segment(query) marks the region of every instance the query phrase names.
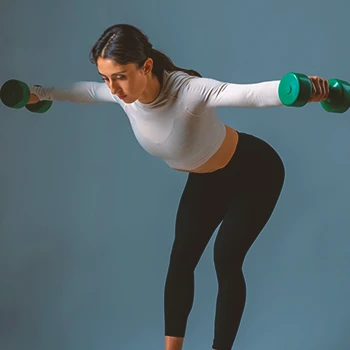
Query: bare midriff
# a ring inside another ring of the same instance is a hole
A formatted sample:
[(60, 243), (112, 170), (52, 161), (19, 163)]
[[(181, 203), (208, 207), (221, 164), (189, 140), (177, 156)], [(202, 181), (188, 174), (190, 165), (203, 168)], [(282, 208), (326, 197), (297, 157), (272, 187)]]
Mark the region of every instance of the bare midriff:
[(175, 169), (176, 170), (184, 172), (205, 173), (212, 172), (220, 169), (225, 167), (228, 163), (232, 157), (236, 149), (238, 142), (238, 135), (237, 131), (226, 125), (225, 124), (226, 130), (226, 134), (225, 138), (217, 152), (206, 162), (198, 168), (188, 171), (187, 170)]

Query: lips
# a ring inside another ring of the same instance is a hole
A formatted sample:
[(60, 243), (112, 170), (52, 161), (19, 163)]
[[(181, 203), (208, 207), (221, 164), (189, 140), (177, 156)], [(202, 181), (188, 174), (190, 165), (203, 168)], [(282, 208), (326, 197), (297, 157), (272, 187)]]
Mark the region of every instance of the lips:
[(118, 95), (117, 94), (118, 98), (123, 99), (128, 95)]

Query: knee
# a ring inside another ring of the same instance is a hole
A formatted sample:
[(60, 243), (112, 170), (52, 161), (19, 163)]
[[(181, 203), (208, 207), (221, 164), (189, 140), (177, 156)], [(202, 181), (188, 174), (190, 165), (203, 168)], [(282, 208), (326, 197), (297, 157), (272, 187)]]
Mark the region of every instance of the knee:
[(238, 252), (226, 251), (220, 251), (214, 250), (214, 262), (216, 273), (219, 278), (226, 276), (234, 276), (242, 273), (242, 269), (244, 258), (242, 252), (236, 251)]
[(193, 259), (193, 255), (191, 255), (191, 252), (186, 249), (180, 247), (178, 248), (173, 248), (173, 249), (170, 256), (169, 268), (169, 272), (176, 274), (182, 275), (186, 274), (191, 273), (194, 271), (196, 265), (196, 261)]

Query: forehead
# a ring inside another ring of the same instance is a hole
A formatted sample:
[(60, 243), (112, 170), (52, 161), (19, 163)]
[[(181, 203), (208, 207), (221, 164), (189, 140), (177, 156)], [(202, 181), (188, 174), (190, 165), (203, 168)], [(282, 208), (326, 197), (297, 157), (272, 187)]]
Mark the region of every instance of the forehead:
[(133, 69), (134, 64), (121, 65), (116, 63), (109, 59), (105, 59), (99, 58), (97, 61), (97, 67), (99, 72), (104, 75), (109, 75), (121, 72), (129, 71)]

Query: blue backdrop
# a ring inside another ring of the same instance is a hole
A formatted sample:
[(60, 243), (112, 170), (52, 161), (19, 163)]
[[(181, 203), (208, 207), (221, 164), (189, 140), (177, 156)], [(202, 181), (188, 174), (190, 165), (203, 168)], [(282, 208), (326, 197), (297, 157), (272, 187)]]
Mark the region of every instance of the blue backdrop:
[[(11, 110), (0, 104), (0, 348), (6, 350), (71, 350), (160, 349), (164, 348), (163, 319), (163, 289), (173, 237), (176, 210), (187, 175), (172, 170), (160, 160), (149, 155), (139, 146), (132, 133), (127, 117), (117, 104), (101, 104), (87, 105), (61, 102), (44, 115), (32, 114), (25, 110)], [(1, 47), (0, 84), (11, 78), (48, 87), (86, 80), (101, 80), (88, 58), (90, 48), (106, 28), (117, 23), (130, 23), (144, 30), (155, 47), (165, 52), (179, 66), (198, 70), (203, 76), (229, 82), (248, 83), (279, 79), (287, 72), (293, 71), (350, 81), (349, 58), (348, 15), (350, 7), (348, 0), (290, 1), (248, 1), (170, 0), (86, 1), (2, 0), (0, 17)], [(286, 182), (275, 212), (247, 256), (244, 267), (247, 284), (247, 304), (234, 349), (288, 350), (303, 349), (311, 350), (348, 349), (350, 312), (349, 243), (350, 112), (341, 115), (326, 113), (318, 103), (301, 108), (243, 109), (224, 108), (217, 111), (222, 121), (240, 131), (251, 133), (269, 142), (280, 154), (286, 168)], [(190, 316), (184, 350), (211, 349), (217, 284), (212, 258), (214, 234), (196, 270), (196, 286), (194, 307)]]

